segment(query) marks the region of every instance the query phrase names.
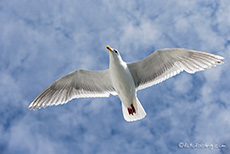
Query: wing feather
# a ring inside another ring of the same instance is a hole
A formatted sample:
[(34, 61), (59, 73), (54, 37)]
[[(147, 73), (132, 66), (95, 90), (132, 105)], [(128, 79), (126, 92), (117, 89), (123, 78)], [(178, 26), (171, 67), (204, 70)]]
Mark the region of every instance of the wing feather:
[(205, 70), (203, 69), (213, 67), (218, 64), (222, 64), (224, 62), (219, 59), (224, 59), (223, 57), (213, 54), (200, 51), (178, 48), (173, 48), (171, 49), (162, 49), (158, 50), (146, 58), (140, 61), (133, 63), (129, 63), (128, 66), (130, 71), (132, 75), (137, 89), (143, 89), (148, 87), (159, 83), (169, 78), (178, 74), (183, 71), (185, 71), (189, 73), (196, 73), (194, 72)]
[(35, 109), (54, 105), (58, 105), (67, 103), (69, 101), (74, 98), (89, 97), (107, 97), (111, 94), (116, 95), (116, 92), (113, 86), (110, 78), (110, 74), (108, 69), (103, 71), (93, 71), (81, 70), (81, 69), (73, 72), (61, 78), (56, 81), (37, 96), (29, 106), (29, 109)]

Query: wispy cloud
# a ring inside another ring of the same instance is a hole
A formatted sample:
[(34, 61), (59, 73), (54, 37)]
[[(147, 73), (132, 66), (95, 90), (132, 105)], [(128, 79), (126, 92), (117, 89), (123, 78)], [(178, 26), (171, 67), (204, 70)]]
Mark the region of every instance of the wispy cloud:
[[(230, 88), (229, 83), (230, 31), (230, 13), (228, 0), (218, 1), (195, 0), (191, 1), (111, 1), (70, 0), (61, 2), (56, 0), (50, 1), (42, 1), (12, 0), (10, 1), (0, 1), (0, 87), (0, 153), (56, 153), (183, 153), (227, 153), (229, 149), (230, 128), (229, 121), (229, 105)], [(122, 117), (120, 101), (117, 97), (89, 99), (75, 99), (66, 105), (31, 111), (27, 109), (30, 102), (44, 89), (60, 77), (78, 68), (98, 70), (108, 68), (108, 53), (105, 48), (107, 44), (119, 50), (125, 61), (137, 61), (149, 55), (155, 50), (162, 48), (186, 48), (205, 51), (226, 57), (224, 64), (215, 68), (194, 74), (194, 75), (183, 73), (156, 86), (138, 92), (138, 96), (147, 112), (147, 117), (141, 121), (130, 123), (125, 122)], [(178, 149), (178, 142), (217, 144), (226, 144), (228, 148), (218, 149)]]

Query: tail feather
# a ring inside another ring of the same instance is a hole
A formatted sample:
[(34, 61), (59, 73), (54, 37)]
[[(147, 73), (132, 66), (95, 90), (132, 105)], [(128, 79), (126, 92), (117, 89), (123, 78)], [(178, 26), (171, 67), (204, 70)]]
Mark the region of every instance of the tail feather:
[(123, 103), (122, 104), (122, 109), (123, 115), (125, 120), (131, 122), (129, 121), (134, 121), (142, 119), (146, 116), (146, 113), (144, 109), (140, 103), (137, 97), (135, 101), (133, 104), (131, 104), (130, 108), (125, 107)]

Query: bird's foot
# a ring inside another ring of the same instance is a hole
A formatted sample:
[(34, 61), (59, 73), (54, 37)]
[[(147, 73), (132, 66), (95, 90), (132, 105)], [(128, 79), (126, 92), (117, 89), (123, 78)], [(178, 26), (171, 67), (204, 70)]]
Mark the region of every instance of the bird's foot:
[(132, 103), (129, 109), (128, 107), (129, 116), (130, 114), (134, 115), (132, 114), (136, 113), (136, 111)]

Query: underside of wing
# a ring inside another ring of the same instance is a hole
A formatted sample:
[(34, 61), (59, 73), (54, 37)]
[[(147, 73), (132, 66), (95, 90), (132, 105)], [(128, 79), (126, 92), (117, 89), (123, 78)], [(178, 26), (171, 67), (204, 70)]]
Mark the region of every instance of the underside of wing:
[(128, 66), (133, 77), (136, 87), (140, 90), (159, 83), (183, 71), (185, 71), (189, 73), (195, 73), (195, 72), (204, 70), (206, 68), (210, 68), (217, 65), (217, 64), (221, 64), (224, 62), (219, 59), (224, 59), (223, 57), (216, 55), (204, 52), (186, 49), (178, 48), (173, 48), (171, 49), (162, 49), (158, 50), (146, 58), (140, 61), (133, 63), (129, 63)]
[(30, 103), (29, 109), (34, 109), (55, 105), (65, 104), (66, 103), (74, 98), (87, 97), (109, 97), (110, 94), (116, 95), (116, 91), (113, 87), (110, 77), (109, 70), (99, 71), (75, 70), (77, 71), (72, 72), (69, 74), (59, 79), (43, 91), (35, 98), (31, 104)]

